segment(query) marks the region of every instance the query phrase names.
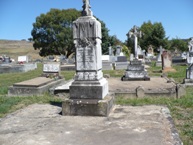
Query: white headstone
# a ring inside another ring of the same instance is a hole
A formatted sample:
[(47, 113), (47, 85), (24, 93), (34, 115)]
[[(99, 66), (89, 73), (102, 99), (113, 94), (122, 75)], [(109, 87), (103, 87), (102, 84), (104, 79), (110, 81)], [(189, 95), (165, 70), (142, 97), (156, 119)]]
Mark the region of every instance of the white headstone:
[(18, 62), (20, 63), (23, 62), (21, 63), (25, 62), (28, 63), (28, 56), (18, 56)]
[(60, 71), (60, 64), (56, 62), (50, 62), (48, 63), (44, 63), (43, 66), (43, 72), (46, 73), (59, 73)]

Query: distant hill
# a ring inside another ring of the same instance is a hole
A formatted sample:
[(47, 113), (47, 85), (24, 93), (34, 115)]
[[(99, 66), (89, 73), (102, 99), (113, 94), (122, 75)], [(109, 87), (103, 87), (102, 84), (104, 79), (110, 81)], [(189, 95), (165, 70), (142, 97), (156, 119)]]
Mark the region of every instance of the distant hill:
[(26, 41), (22, 40), (24, 41), (10, 40), (0, 40), (0, 56), (5, 55), (10, 57), (16, 60), (17, 62), (18, 56), (28, 55), (31, 60), (41, 59), (42, 57), (39, 56), (39, 52), (38, 50), (34, 50), (33, 46), (33, 42)]

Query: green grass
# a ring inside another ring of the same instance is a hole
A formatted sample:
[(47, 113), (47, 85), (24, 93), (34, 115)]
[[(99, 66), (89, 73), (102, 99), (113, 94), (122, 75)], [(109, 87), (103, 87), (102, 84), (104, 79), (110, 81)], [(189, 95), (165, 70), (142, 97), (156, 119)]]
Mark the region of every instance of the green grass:
[(12, 73), (0, 74), (0, 95), (4, 95), (7, 94), (8, 87), (14, 84), (15, 83), (30, 79), (40, 76), (41, 76), (42, 72), (42, 64), (38, 64), (38, 68), (35, 70), (23, 73)]
[(61, 100), (62, 99), (58, 98), (48, 95), (45, 94), (41, 96), (37, 96), (21, 97), (5, 97), (1, 96), (0, 99), (0, 118), (5, 116), (7, 114), (15, 111), (16, 110), (20, 109), (27, 106), (31, 104), (38, 103), (43, 104), (41, 103), (61, 102)]
[[(167, 106), (170, 110), (177, 129), (184, 144), (185, 145), (193, 145), (193, 89), (190, 87), (186, 88), (187, 92), (186, 96), (178, 99), (173, 98), (159, 97), (154, 98), (152, 97), (138, 98), (134, 98), (116, 97), (116, 104), (125, 105), (139, 106), (146, 105), (162, 105)], [(57, 102), (61, 103), (61, 99), (56, 97), (45, 94), (41, 96), (18, 97), (5, 97), (7, 93), (8, 87), (14, 83), (22, 81), (40, 76), (42, 72), (42, 64), (39, 64), (37, 70), (30, 71), (25, 73), (16, 73), (4, 74), (0, 74), (0, 117), (4, 117), (7, 114), (15, 111), (21, 108), (23, 108), (31, 104), (38, 103), (46, 103)], [(186, 66), (174, 66), (177, 72), (168, 73), (168, 77), (173, 78), (177, 82), (182, 82), (185, 77), (186, 71)], [(125, 71), (126, 70), (109, 70), (107, 71), (103, 71), (103, 74), (110, 74), (111, 77), (122, 77)], [(161, 67), (156, 67), (153, 64), (152, 67), (148, 69), (150, 76), (161, 76)], [(61, 74), (67, 80), (74, 78), (75, 71), (62, 71)]]

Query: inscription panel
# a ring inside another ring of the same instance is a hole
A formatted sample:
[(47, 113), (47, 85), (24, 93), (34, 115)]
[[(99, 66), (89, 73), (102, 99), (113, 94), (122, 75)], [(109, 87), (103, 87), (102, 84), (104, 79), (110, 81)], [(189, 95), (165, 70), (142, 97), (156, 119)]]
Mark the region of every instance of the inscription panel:
[(52, 73), (53, 72), (57, 73), (60, 72), (60, 64), (58, 63), (45, 63), (43, 66), (43, 72), (48, 73)]
[(96, 57), (95, 53), (94, 48), (88, 47), (84, 47), (86, 48), (78, 48), (77, 51), (76, 59), (77, 61), (77, 70), (96, 70)]

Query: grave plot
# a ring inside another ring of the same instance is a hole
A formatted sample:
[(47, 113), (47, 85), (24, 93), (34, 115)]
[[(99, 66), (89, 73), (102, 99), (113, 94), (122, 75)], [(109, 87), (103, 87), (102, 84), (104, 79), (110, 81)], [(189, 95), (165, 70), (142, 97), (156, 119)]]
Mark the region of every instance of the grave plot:
[(50, 88), (55, 87), (65, 81), (61, 78), (60, 73), (60, 65), (57, 63), (53, 63), (53, 62), (51, 63), (45, 63), (43, 67), (43, 73), (41, 77), (39, 77), (32, 79), (17, 83), (13, 84), (13, 86), (10, 86), (8, 90), (8, 96), (26, 96), (37, 95), (41, 95), (44, 93), (48, 92)]

